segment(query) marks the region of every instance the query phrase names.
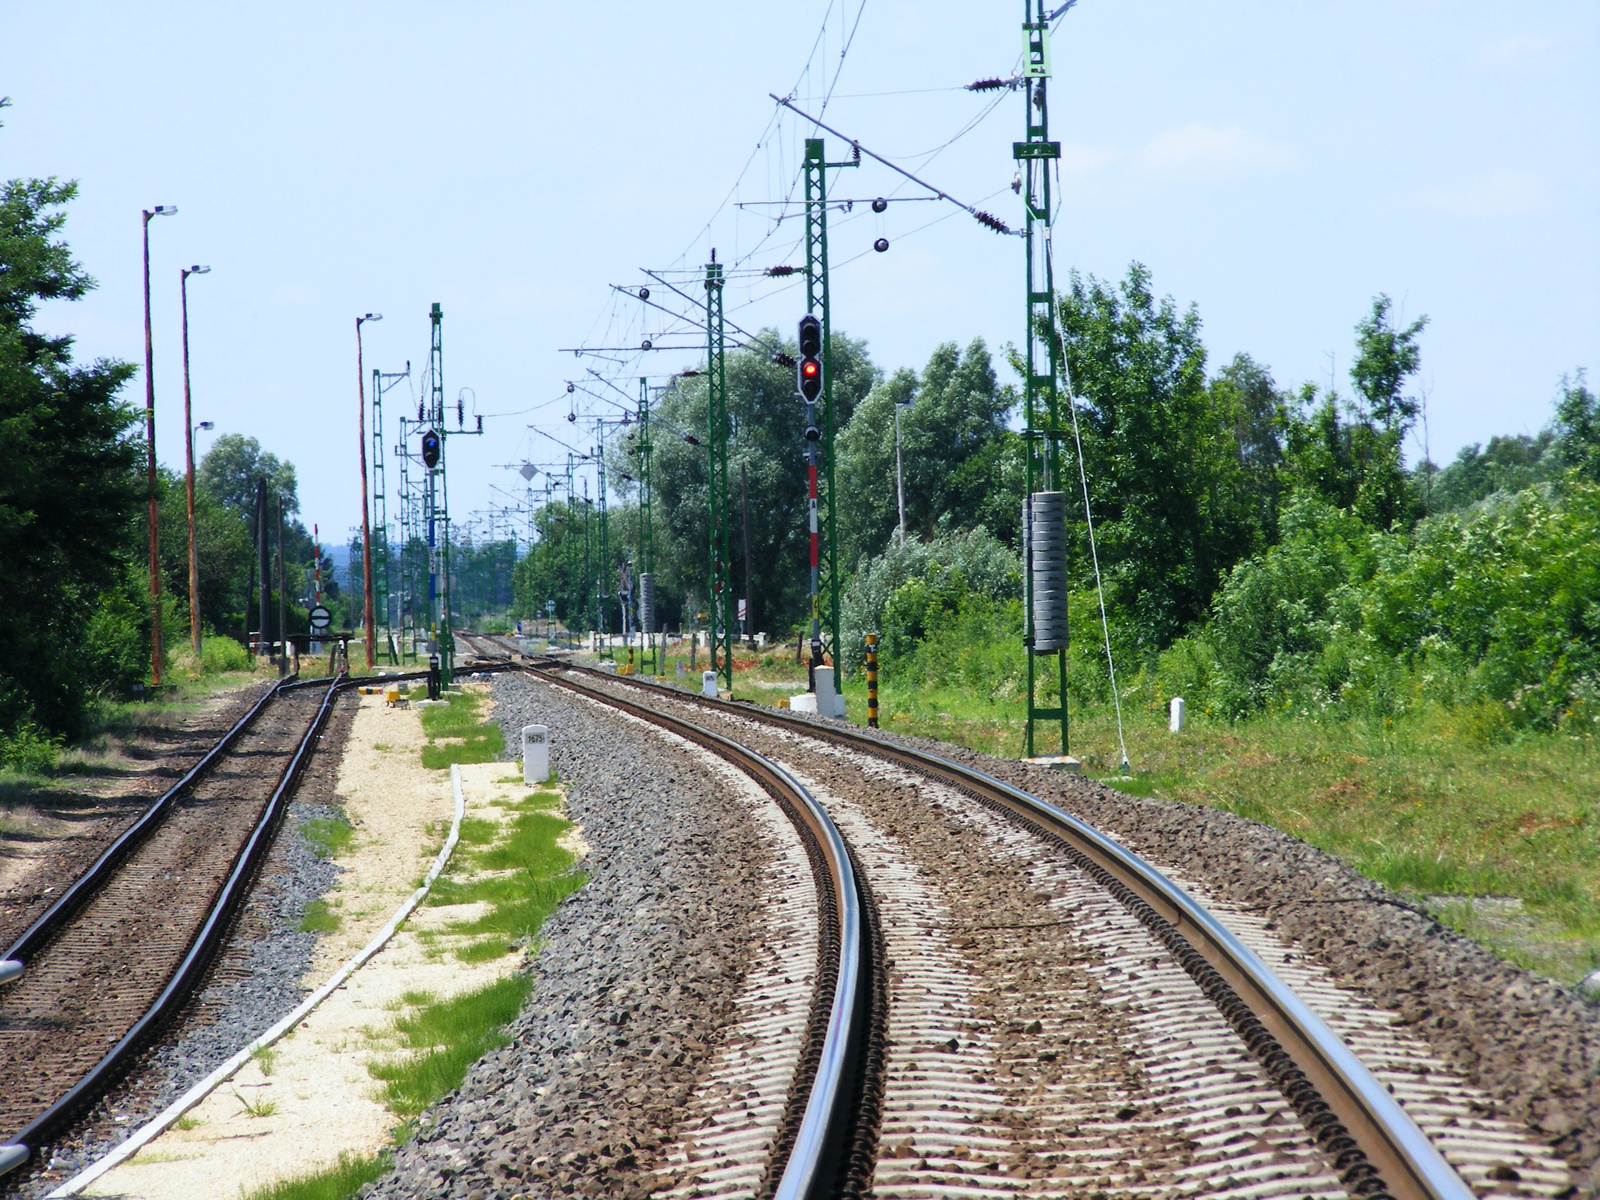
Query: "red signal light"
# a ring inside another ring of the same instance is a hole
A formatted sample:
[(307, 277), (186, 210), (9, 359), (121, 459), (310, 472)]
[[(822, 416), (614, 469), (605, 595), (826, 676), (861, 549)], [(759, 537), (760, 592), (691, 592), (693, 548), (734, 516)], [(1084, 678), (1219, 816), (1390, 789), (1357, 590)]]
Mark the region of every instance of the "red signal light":
[(802, 374), (808, 378), (816, 377), (820, 372), (820, 364), (813, 360), (808, 360), (801, 365)]

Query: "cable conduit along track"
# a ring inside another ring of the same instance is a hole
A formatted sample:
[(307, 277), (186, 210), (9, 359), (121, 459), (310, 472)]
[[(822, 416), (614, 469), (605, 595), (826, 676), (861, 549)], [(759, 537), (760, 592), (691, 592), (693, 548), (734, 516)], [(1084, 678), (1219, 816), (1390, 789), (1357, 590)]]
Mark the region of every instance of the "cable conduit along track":
[(1472, 1200), (1471, 1190), (1389, 1093), (1323, 1021), (1225, 926), (1162, 872), (1108, 836), (1056, 806), (978, 770), (846, 726), (785, 716), (751, 705), (717, 699), (543, 657), (528, 669), (544, 678), (576, 673), (801, 734), (896, 763), (954, 788), (1056, 842), (1070, 860), (1103, 887), (1157, 938), (1216, 1006), (1276, 1084), (1354, 1196), (1400, 1200)]
[(872, 901), (842, 835), (814, 796), (784, 769), (753, 750), (705, 728), (560, 676), (539, 672), (538, 678), (657, 726), (711, 751), (750, 776), (784, 811), (807, 843), (819, 889), (819, 910), (823, 916), (818, 958), (818, 994), (808, 1035), (759, 1196), (783, 1200), (811, 1200), (863, 1194), (872, 1173), (881, 1090), (885, 1005), (883, 954)]
[[(186, 950), (154, 1000), (128, 1029), (116, 1036), (112, 1048), (62, 1094), (0, 1146), (0, 1176), (26, 1163), (37, 1149), (70, 1126), (122, 1072), (168, 1020), (175, 1016), (200, 982), (227, 937), (233, 921), (246, 900), (256, 872), (271, 845), (278, 824), (339, 693), (355, 682), (343, 676), (328, 681), (327, 689), (230, 864)], [(156, 844), (151, 838), (183, 793), (193, 790), (217, 767), (260, 714), (292, 684), (275, 686), (195, 767), (114, 844), (12, 948), (14, 954), (21, 946), (25, 963), (40, 956), (72, 926), (79, 911), (89, 909), (141, 847)]]

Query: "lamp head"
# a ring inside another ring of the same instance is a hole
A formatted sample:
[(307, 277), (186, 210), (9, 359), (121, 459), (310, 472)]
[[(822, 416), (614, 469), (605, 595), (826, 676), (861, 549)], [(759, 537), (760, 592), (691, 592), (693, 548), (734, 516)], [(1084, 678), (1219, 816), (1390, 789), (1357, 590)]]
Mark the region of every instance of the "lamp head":
[(155, 205), (151, 211), (151, 215), (175, 215), (178, 211), (177, 206), (169, 205)]
[(211, 269), (209, 265), (200, 265), (196, 264), (188, 268), (188, 274), (201, 274), (210, 273)]
[(381, 321), (383, 318), (383, 314), (379, 313), (369, 313), (363, 314), (362, 321)]
[(214, 429), (215, 423), (212, 421), (201, 421), (196, 426), (196, 430), (207, 431)]

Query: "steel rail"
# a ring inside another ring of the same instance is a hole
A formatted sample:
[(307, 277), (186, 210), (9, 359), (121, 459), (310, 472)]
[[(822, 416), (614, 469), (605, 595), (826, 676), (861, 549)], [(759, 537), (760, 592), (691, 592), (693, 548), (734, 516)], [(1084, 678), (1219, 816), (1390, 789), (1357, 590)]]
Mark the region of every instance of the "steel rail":
[(133, 824), (114, 840), (92, 865), (13, 943), (2, 957), (6, 964), (22, 964), (11, 976), (21, 973), (30, 959), (49, 942), (87, 900), (100, 889), (123, 859), (146, 840), (165, 817), (178, 798), (190, 789), (197, 780), (211, 769), (266, 706), (284, 691), (300, 685), (290, 681), (274, 684), (217, 742), (198, 762), (152, 804)]
[[(1351, 1187), (1365, 1197), (1392, 1196), (1396, 1200), (1473, 1200), (1474, 1194), (1397, 1102), (1343, 1041), (1248, 947), (1166, 874), (1109, 836), (1057, 806), (983, 772), (926, 751), (903, 746), (853, 727), (787, 716), (749, 704), (716, 699), (549, 658), (529, 668), (549, 679), (553, 670), (585, 674), (847, 746), (943, 781), (1055, 837), (1161, 938), (1249, 1044), (1336, 1166), (1364, 1156), (1382, 1186)], [(1357, 1163), (1352, 1185), (1374, 1177)], [(1186, 961), (1185, 949), (1201, 961)]]
[(851, 853), (835, 824), (812, 794), (780, 766), (750, 748), (703, 727), (571, 680), (541, 672), (537, 677), (675, 733), (712, 751), (755, 779), (768, 793), (784, 799), (816, 840), (832, 885), (838, 943), (838, 964), (825, 1032), (797, 1131), (773, 1195), (778, 1200), (817, 1200), (834, 1194), (838, 1177), (850, 1167), (847, 1145), (857, 1113), (857, 1076), (867, 1058), (869, 992), (875, 983), (869, 941), (871, 935)]
[[(35, 1148), (66, 1127), (111, 1082), (167, 1019), (175, 1014), (199, 982), (225, 938), (233, 918), (246, 899), (257, 868), (270, 846), (278, 824), (339, 692), (356, 684), (348, 676), (334, 678), (234, 863), (190, 949), (152, 1006), (92, 1069), (53, 1104), (0, 1147), (0, 1177), (29, 1160)], [(279, 687), (275, 687), (201, 763), (211, 765)], [(184, 778), (190, 783), (200, 764)]]

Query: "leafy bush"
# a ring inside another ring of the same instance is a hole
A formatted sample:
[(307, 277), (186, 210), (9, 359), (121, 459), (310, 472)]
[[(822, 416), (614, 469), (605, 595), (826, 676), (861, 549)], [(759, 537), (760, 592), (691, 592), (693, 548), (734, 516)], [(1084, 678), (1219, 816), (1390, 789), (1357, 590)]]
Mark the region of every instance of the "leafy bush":
[(1499, 493), (1466, 511), (1436, 516), (1409, 532), (1381, 532), (1315, 498), (1298, 496), (1285, 508), (1282, 543), (1236, 567), (1214, 601), (1211, 623), (1200, 639), (1183, 639), (1160, 657), (1157, 677), (1223, 716), (1236, 717), (1263, 707), (1340, 709), (1386, 719), (1422, 702), (1473, 705), (1487, 700), (1503, 706), (1511, 726), (1548, 728), (1572, 722), (1594, 725), (1600, 706), (1600, 487), (1571, 477), (1559, 485), (1543, 484), (1512, 495)]
[(974, 598), (989, 602), (988, 615), (1003, 614), (1005, 601), (1015, 604), (1022, 591), (1020, 557), (982, 527), (955, 533), (944, 527), (931, 540), (892, 544), (880, 555), (864, 561), (841, 597), (841, 637), (844, 669), (855, 670), (863, 663), (864, 634), (878, 632), (884, 660), (907, 658), (929, 632), (947, 627), (965, 607), (975, 614), (983, 607), (969, 604)]
[(203, 639), (201, 661), (205, 673), (209, 674), (249, 670), (251, 666), (250, 657), (245, 648), (234, 638), (218, 636)]
[(0, 733), (0, 765), (27, 774), (43, 774), (57, 766), (62, 747), (61, 738), (48, 736), (32, 720), (24, 722), (9, 734)]

